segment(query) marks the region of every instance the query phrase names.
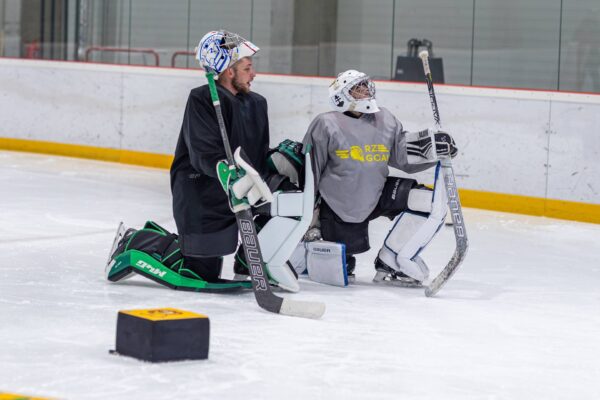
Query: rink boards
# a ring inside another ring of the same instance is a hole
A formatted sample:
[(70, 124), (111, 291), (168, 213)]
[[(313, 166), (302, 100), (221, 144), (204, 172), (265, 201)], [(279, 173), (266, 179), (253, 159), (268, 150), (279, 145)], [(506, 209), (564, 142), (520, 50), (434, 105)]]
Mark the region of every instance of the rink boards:
[[(454, 163), (456, 177), (465, 206), (540, 215), (600, 223), (600, 168), (597, 161), (600, 155), (600, 141), (595, 137), (600, 127), (600, 95), (438, 85), (436, 91), (443, 125), (456, 139), (460, 152)], [(62, 62), (0, 59), (0, 106), (4, 117), (0, 129), (0, 149), (50, 153), (167, 168), (171, 162), (189, 90), (206, 82), (201, 71), (192, 70)], [(328, 111), (327, 89), (331, 78), (260, 74), (253, 83), (253, 89), (268, 99), (272, 146), (285, 138), (301, 140), (311, 120), (319, 113)], [(389, 109), (400, 119), (407, 130), (417, 130), (433, 125), (425, 84), (377, 81), (377, 97), (380, 105)], [(428, 173), (418, 176), (423, 181), (432, 181)]]

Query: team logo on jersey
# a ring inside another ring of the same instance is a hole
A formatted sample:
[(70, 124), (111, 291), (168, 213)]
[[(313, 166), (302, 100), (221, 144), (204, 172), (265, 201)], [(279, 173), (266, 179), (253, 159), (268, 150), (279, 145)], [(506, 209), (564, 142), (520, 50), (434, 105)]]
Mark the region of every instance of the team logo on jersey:
[(353, 146), (348, 150), (336, 150), (334, 154), (341, 159), (351, 159), (356, 161), (369, 163), (374, 162), (387, 162), (389, 159), (389, 149), (383, 144), (369, 144), (371, 145), (357, 146), (358, 145)]

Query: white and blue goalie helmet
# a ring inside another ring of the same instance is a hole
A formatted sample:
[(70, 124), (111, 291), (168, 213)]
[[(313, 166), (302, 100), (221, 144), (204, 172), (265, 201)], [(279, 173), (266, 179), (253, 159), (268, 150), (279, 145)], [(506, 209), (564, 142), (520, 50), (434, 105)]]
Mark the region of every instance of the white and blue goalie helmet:
[(330, 86), (329, 93), (330, 104), (333, 110), (340, 112), (352, 111), (364, 113), (375, 113), (380, 111), (375, 100), (375, 85), (367, 74), (354, 70), (349, 70), (340, 73)]
[(196, 58), (202, 67), (212, 70), (219, 74), (232, 65), (244, 57), (250, 57), (260, 50), (258, 47), (249, 41), (238, 35), (224, 30), (210, 31), (201, 39), (196, 50)]

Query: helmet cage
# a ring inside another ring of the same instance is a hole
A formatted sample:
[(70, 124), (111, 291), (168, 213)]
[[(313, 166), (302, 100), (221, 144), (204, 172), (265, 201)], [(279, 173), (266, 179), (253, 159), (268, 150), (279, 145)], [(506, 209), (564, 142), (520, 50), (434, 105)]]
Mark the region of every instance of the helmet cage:
[[(342, 89), (342, 91), (347, 98), (356, 101), (367, 100), (371, 100), (375, 99), (376, 90), (374, 84), (369, 76), (363, 75), (365, 76), (360, 76), (345, 85)], [(367, 96), (361, 97), (356, 97), (357, 92)]]

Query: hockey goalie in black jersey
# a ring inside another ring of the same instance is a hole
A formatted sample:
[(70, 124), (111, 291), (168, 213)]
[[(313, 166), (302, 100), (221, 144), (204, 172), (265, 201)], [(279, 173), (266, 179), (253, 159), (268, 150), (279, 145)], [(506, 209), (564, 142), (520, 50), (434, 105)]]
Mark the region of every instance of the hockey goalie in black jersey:
[[(311, 145), (316, 188), (320, 199), (312, 226), (306, 236), (308, 253), (305, 257), (309, 275), (318, 275), (318, 280), (343, 286), (347, 283), (347, 276), (352, 277), (356, 262), (354, 254), (366, 252), (370, 248), (368, 232), (369, 221), (382, 216), (395, 220), (375, 261), (375, 282), (392, 281), (407, 286), (420, 286), (428, 277), (428, 267), (419, 254), (432, 239), (443, 223), (447, 210), (445, 189), (439, 172), (438, 157), (456, 156), (457, 149), (451, 136), (445, 132), (434, 131), (430, 129), (414, 133), (406, 132), (398, 119), (388, 110), (377, 105), (375, 98), (375, 84), (366, 74), (351, 69), (338, 75), (329, 88), (330, 104), (334, 111), (320, 114), (312, 121), (303, 140), (304, 145)], [(388, 176), (388, 166), (411, 174), (437, 166), (434, 189), (429, 189), (415, 180)], [(341, 261), (343, 274), (339, 274), (332, 253), (343, 254)], [(328, 276), (324, 269), (333, 264), (332, 271), (339, 279)], [(342, 250), (336, 252), (331, 242), (344, 244)]]
[[(262, 207), (256, 212), (257, 224), (263, 228), (258, 235), (270, 283), (289, 291), (298, 291), (297, 275), (286, 262), (307, 229), (311, 219), (314, 199), (310, 161), (308, 169), (311, 184), (307, 191), (299, 193), (297, 185), (304, 181), (304, 176), (293, 175), (288, 177), (279, 173), (278, 150), (285, 151), (285, 145), (271, 152), (269, 148), (269, 125), (266, 99), (250, 90), (255, 74), (252, 57), (259, 49), (252, 43), (231, 32), (221, 30), (208, 32), (200, 41), (196, 57), (202, 65), (218, 73), (216, 88), (230, 146), (235, 150), (235, 167), (228, 164), (222, 136), (208, 85), (203, 85), (190, 91), (170, 174), (173, 199), (173, 213), (177, 228), (177, 234), (169, 232), (151, 220), (141, 229), (126, 229), (121, 225), (118, 230), (106, 269), (107, 279), (116, 282), (136, 272), (171, 288), (198, 291), (250, 288), (249, 272), (244, 264), (243, 253), (237, 257), (235, 272), (244, 279), (234, 281), (221, 279), (223, 256), (234, 253), (238, 247), (238, 227), (234, 213), (242, 209)], [(309, 157), (298, 153), (297, 158)]]

